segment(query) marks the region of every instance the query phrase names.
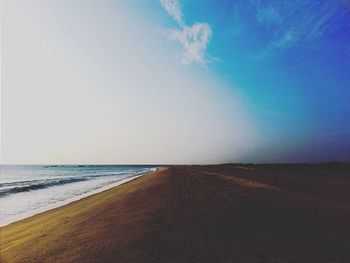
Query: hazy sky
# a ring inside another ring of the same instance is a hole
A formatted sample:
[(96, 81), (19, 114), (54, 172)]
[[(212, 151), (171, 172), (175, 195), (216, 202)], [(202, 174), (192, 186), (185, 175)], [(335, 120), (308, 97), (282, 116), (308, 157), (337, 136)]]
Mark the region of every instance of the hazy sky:
[(337, 160), (350, 161), (350, 19), (350, 4), (346, 0), (332, 1), (203, 1), (149, 0), (145, 1), (81, 0), (2, 0), (2, 85), (1, 110), (2, 163), (220, 163), (225, 162), (322, 161)]

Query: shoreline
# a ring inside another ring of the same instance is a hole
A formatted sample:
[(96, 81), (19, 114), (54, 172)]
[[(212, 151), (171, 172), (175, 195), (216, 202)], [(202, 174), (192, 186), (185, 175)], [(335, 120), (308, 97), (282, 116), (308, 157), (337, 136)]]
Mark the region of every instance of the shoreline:
[(50, 211), (54, 209), (62, 207), (69, 204), (83, 199), (94, 195), (111, 189), (119, 186), (136, 179), (143, 176), (147, 174), (156, 172), (159, 168), (160, 167), (154, 167), (151, 171), (145, 172), (131, 176), (109, 185), (99, 188), (83, 194), (75, 196), (66, 200), (50, 205), (46, 207), (31, 211), (22, 214), (16, 217), (15, 216), (13, 220), (8, 221), (10, 222), (0, 223), (0, 228), (5, 227), (12, 224), (31, 217), (40, 214)]

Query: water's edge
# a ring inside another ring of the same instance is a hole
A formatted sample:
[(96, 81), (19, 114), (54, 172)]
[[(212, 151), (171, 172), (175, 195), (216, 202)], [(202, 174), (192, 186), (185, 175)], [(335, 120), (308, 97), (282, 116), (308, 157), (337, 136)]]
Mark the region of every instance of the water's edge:
[(58, 202), (47, 207), (31, 211), (28, 212), (12, 218), (7, 222), (0, 223), (0, 227), (3, 227), (19, 221), (33, 216), (42, 213), (49, 211), (54, 209), (71, 203), (96, 194), (109, 190), (112, 188), (119, 186), (133, 180), (145, 175), (148, 174), (156, 172), (159, 169), (155, 166), (152, 170), (138, 174), (134, 176), (126, 178), (114, 183), (94, 190), (90, 192), (85, 193), (63, 201), (62, 202)]

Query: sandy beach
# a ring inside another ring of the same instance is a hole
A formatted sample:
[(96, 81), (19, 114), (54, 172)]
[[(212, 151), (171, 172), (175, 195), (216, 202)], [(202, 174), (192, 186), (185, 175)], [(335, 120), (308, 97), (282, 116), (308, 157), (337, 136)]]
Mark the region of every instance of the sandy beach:
[(171, 166), (143, 176), (119, 186), (52, 210), (25, 219), (1, 228), (1, 262), (177, 262), (350, 262), (350, 165), (332, 163), (313, 165), (229, 165), (207, 166)]

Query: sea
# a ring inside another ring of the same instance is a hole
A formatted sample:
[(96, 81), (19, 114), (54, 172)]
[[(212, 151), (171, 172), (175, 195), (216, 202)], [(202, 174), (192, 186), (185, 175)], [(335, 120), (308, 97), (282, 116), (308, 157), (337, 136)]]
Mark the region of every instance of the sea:
[(61, 206), (80, 199), (87, 196), (103, 191), (143, 175), (146, 173), (156, 170), (156, 166), (122, 165), (0, 165), (0, 226), (4, 226), (14, 222), (47, 210)]

